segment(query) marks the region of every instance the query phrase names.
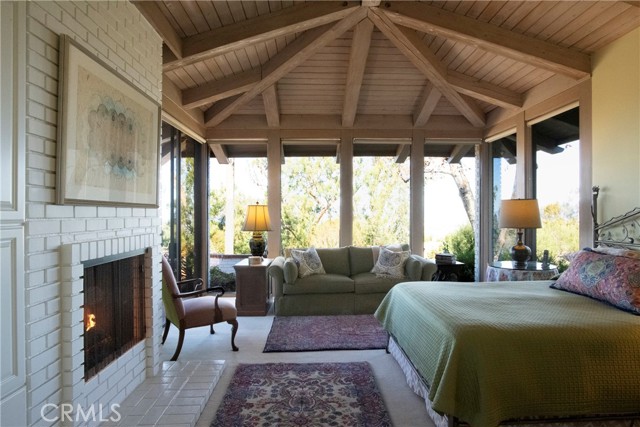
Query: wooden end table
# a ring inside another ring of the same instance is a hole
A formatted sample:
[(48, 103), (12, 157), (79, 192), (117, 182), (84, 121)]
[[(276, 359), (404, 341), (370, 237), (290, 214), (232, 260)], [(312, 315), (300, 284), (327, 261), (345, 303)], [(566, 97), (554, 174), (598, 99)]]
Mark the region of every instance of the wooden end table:
[(249, 265), (249, 260), (245, 259), (235, 264), (234, 268), (236, 275), (236, 308), (238, 316), (264, 316), (268, 313), (271, 302), (271, 291), (267, 277), (267, 268), (273, 260), (264, 258), (260, 264), (254, 265)]

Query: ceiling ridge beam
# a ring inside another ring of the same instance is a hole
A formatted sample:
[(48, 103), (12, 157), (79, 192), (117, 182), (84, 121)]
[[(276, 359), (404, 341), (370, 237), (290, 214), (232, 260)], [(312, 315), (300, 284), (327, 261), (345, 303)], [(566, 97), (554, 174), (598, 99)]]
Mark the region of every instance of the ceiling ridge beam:
[(357, 110), (360, 93), (367, 59), (371, 42), (371, 37), (373, 30), (373, 24), (368, 18), (360, 22), (355, 28), (351, 47), (345, 92), (343, 105), (342, 122), (343, 126), (348, 127), (353, 126)]
[(180, 59), (183, 55), (183, 43), (182, 39), (164, 15), (157, 4), (151, 1), (138, 0), (134, 0), (133, 3), (138, 10), (151, 25), (164, 41), (164, 43), (170, 50), (176, 58)]
[(294, 69), (307, 60), (319, 50), (351, 28), (365, 18), (367, 13), (367, 8), (359, 7), (352, 12), (346, 17), (332, 25), (327, 25), (310, 30), (304, 33), (263, 66), (263, 79), (220, 111), (213, 114), (205, 112), (205, 118), (207, 126), (216, 126), (263, 91)]
[(475, 126), (481, 127), (485, 125), (485, 115), (481, 108), (472, 100), (457, 92), (447, 81), (447, 69), (417, 34), (416, 32), (410, 29), (396, 26), (382, 9), (370, 9), (368, 15), (376, 26), (427, 78), (453, 105), (461, 114)]
[(266, 15), (262, 15), (182, 39), (182, 55), (176, 60), (164, 62), (163, 71), (170, 71), (192, 63), (223, 54), (261, 42), (282, 36), (298, 33), (342, 19), (359, 6), (359, 2), (337, 1), (312, 3), (304, 3), (284, 8)]
[(261, 80), (262, 74), (261, 67), (257, 67), (252, 69), (214, 81), (209, 82), (203, 85), (182, 90), (182, 104), (185, 109), (192, 109), (209, 103), (216, 102), (229, 97), (246, 92), (252, 88), (255, 84)]
[(396, 24), (415, 29), (424, 33), (434, 34), (474, 46), (486, 51), (537, 67), (578, 79), (588, 76), (591, 72), (591, 59), (589, 55), (575, 50), (563, 47), (504, 29), (496, 25), (480, 22), (474, 19), (418, 2), (395, 2), (385, 4), (385, 11), (390, 20)]

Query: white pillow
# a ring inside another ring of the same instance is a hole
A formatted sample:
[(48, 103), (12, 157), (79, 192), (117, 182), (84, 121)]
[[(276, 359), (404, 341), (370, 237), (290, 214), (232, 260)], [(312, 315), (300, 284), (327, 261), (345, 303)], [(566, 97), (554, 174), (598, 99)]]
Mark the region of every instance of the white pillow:
[(410, 255), (410, 251), (394, 251), (390, 250), (385, 247), (380, 247), (379, 255), (375, 265), (371, 271), (378, 276), (382, 276), (396, 278), (405, 278), (404, 271), (405, 264)]
[(311, 275), (318, 274), (324, 274), (326, 273), (324, 269), (320, 258), (315, 248), (311, 247), (306, 250), (298, 250), (292, 249), (291, 254), (296, 263), (298, 264), (299, 276), (301, 278)]

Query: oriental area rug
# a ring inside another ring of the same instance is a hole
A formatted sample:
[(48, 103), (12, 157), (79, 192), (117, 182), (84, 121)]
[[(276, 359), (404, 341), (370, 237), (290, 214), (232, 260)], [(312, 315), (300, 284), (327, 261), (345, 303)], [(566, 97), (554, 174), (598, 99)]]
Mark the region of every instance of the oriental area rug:
[(210, 427), (247, 426), (312, 426), (316, 427), (331, 426), (351, 426), (374, 427), (391, 426), (390, 418), (376, 384), (371, 367), (367, 362), (347, 363), (289, 363), (239, 364)]
[(389, 336), (372, 314), (360, 315), (312, 316), (287, 316), (275, 317), (264, 348), (263, 352), (286, 352), (307, 351), (385, 349)]

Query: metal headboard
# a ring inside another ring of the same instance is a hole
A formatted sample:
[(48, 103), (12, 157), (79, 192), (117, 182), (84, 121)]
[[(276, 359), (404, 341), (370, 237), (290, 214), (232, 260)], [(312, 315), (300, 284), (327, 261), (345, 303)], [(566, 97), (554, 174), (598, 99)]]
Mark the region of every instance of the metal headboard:
[(606, 246), (627, 248), (640, 250), (640, 207), (637, 207), (622, 215), (614, 217), (600, 224), (597, 221), (597, 200), (599, 193), (599, 187), (595, 186), (593, 188), (592, 214), (594, 229), (594, 246)]

